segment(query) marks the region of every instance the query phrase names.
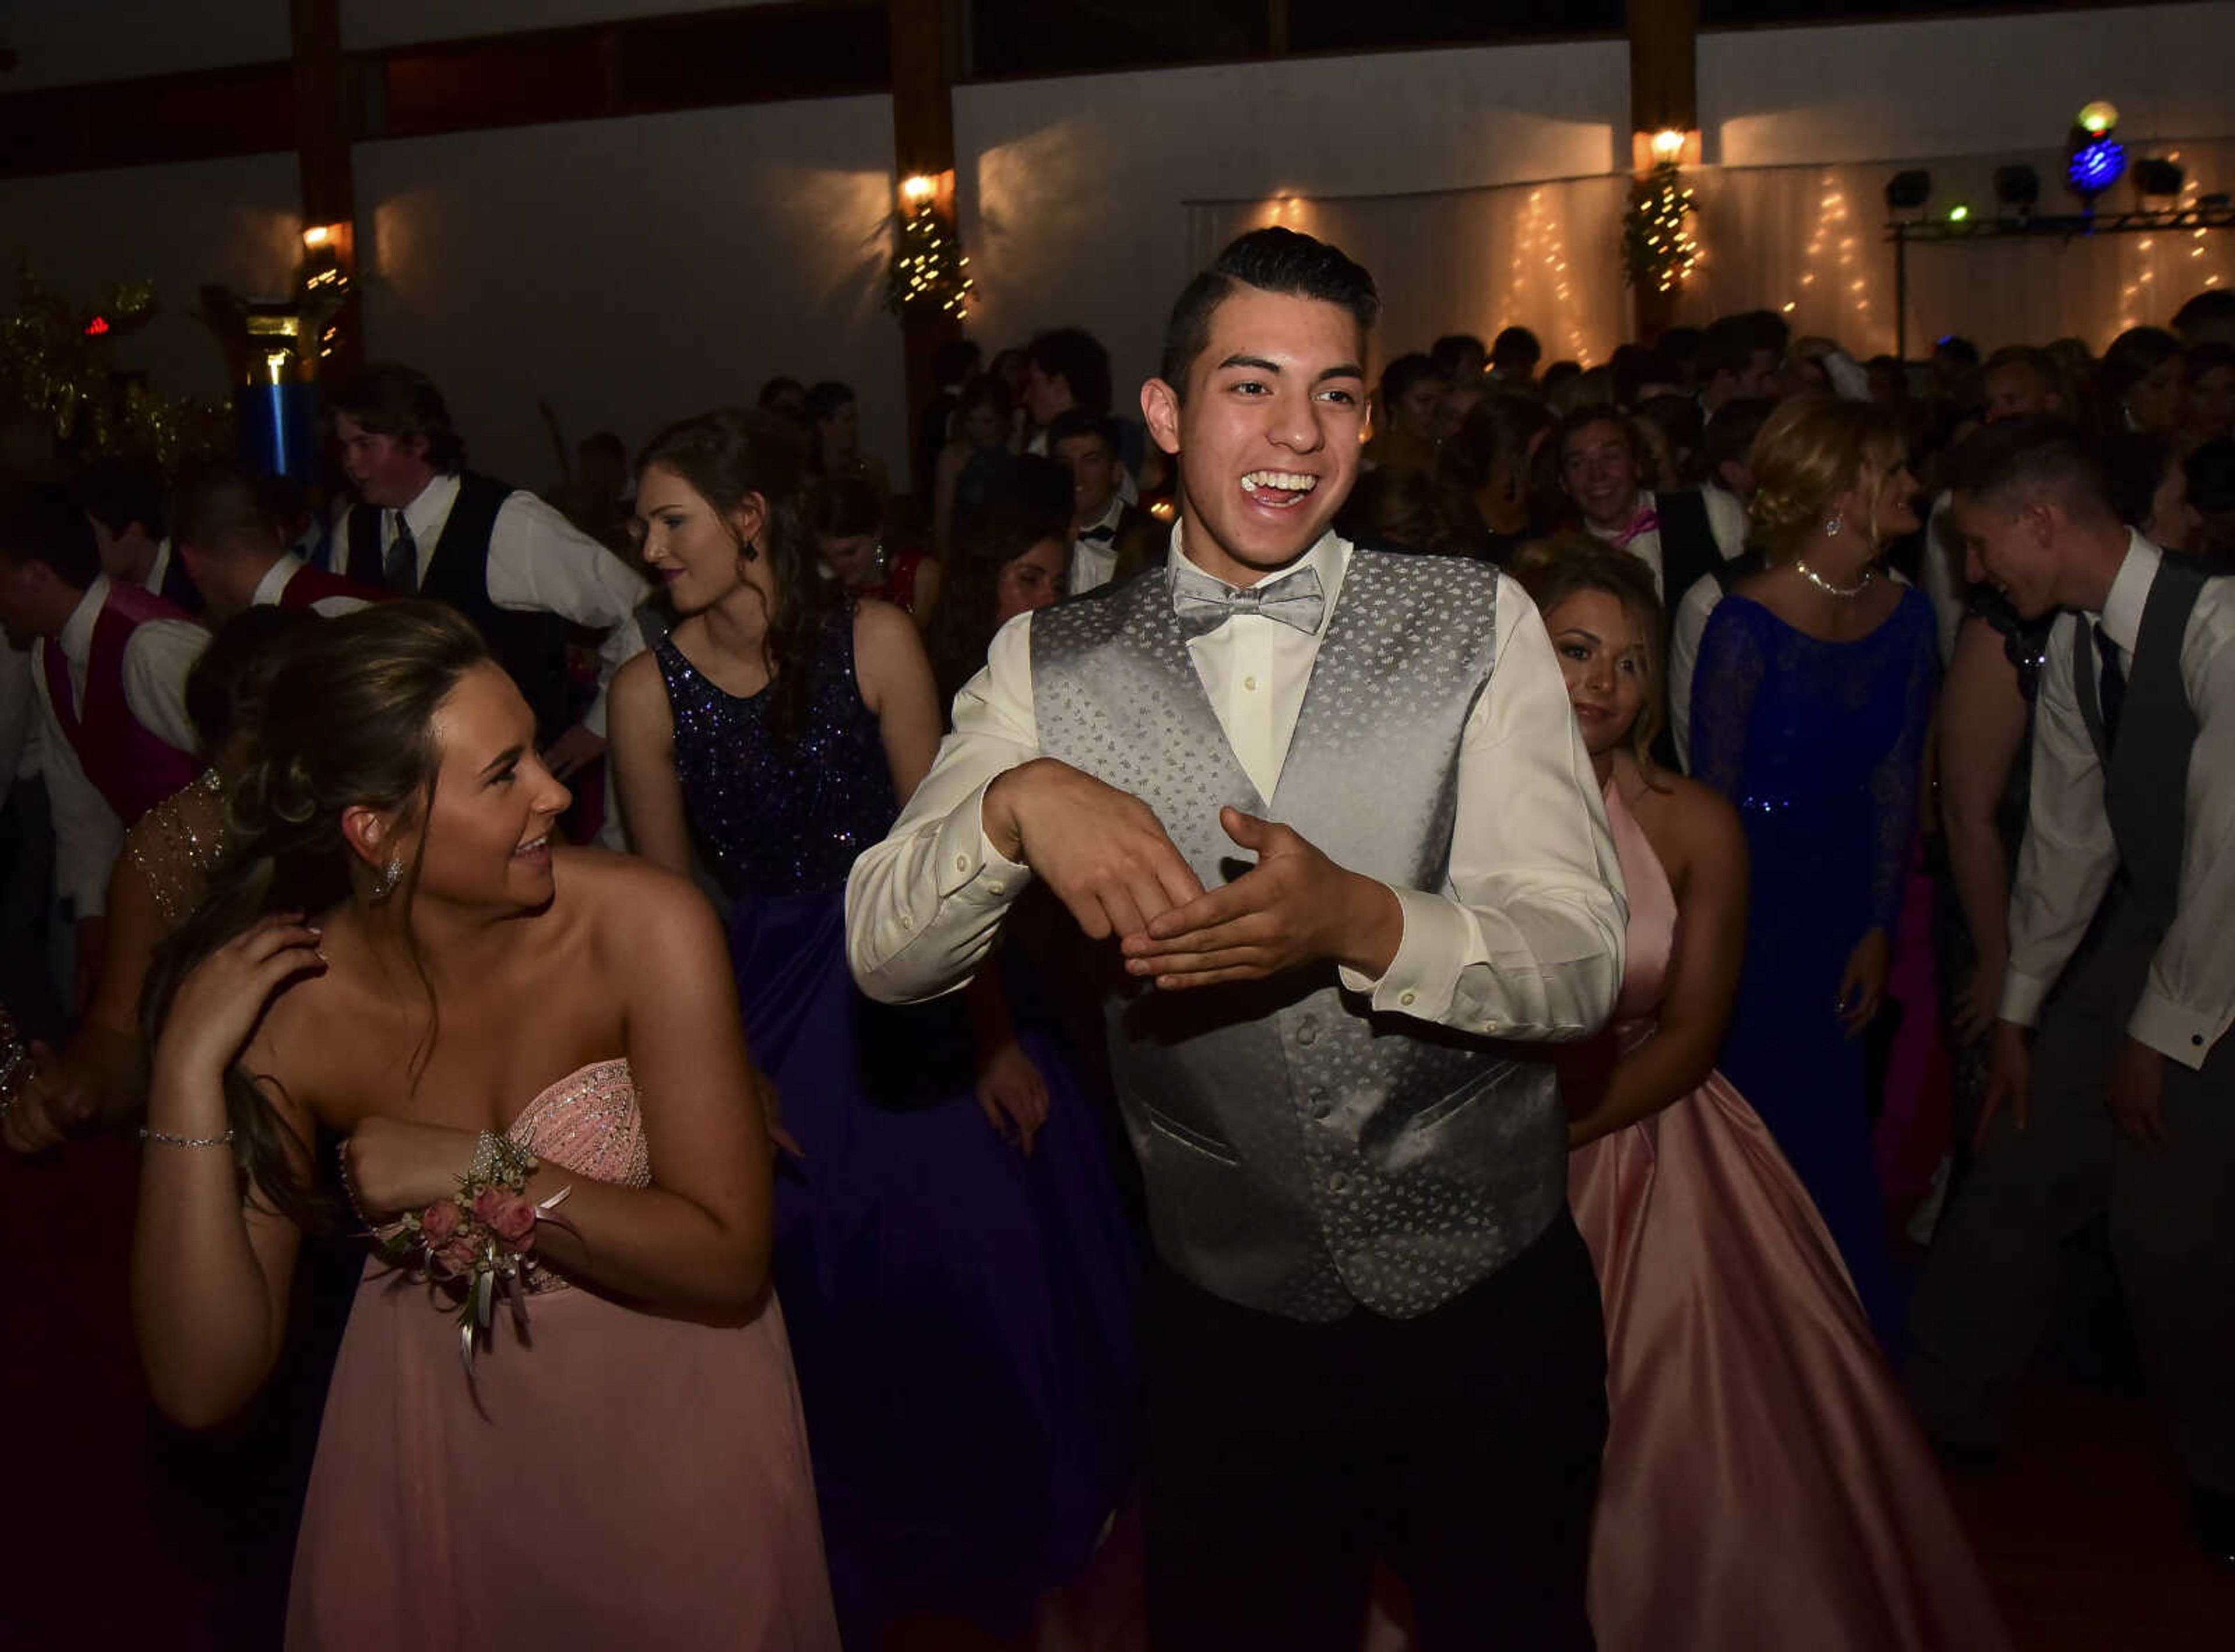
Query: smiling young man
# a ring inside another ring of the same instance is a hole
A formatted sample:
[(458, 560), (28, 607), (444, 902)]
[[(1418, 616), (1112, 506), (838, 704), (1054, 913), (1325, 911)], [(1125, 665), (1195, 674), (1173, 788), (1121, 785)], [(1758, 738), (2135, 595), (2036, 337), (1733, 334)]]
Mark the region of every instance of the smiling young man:
[(2029, 822), (2012, 887), (2008, 952), (1976, 1165), (1943, 1220), (1914, 1305), (1908, 1384), (1928, 1429), (1951, 1446), (1991, 1451), (2007, 1429), (2009, 1405), (2054, 1309), (2063, 1241), (2104, 1214), (2144, 1361), (2172, 1418), (2175, 1449), (2189, 1480), (2194, 1536), (2221, 1563), (2235, 1566), (2235, 581), (2159, 548), (2118, 520), (2090, 447), (2069, 426), (2037, 416), (1991, 424), (1959, 451), (1950, 515), (1973, 578), (1991, 580), (2027, 618), (2055, 613), (2038, 686)]
[(1605, 1422), (1603, 1341), (1593, 1272), (1565, 1207), (1565, 1119), (1550, 1072), (1492, 1040), (1576, 1039), (1606, 1019), (1621, 976), (1624, 908), (1602, 804), (1542, 620), (1520, 589), (1490, 567), (1355, 548), (1330, 528), (1358, 471), (1366, 424), (1366, 337), (1378, 304), (1370, 276), (1333, 247), (1274, 228), (1242, 237), (1180, 296), (1142, 407), (1158, 446), (1178, 457), (1183, 502), (1164, 570), (1010, 623), (955, 704), (955, 731), (887, 839), (856, 862), (847, 898), (854, 971), (872, 996), (912, 1001), (954, 990), (986, 960), (1009, 904), (1034, 876), (1047, 882), (1112, 964), (1108, 1009), (1114, 1083), (1144, 1173), (1156, 1250), (1141, 1312), (1150, 1433), (1146, 1513), (1152, 1638), (1157, 1648), (1354, 1648), (1376, 1554), (1411, 1584), (1426, 1645), (1587, 1646), (1583, 1557)]

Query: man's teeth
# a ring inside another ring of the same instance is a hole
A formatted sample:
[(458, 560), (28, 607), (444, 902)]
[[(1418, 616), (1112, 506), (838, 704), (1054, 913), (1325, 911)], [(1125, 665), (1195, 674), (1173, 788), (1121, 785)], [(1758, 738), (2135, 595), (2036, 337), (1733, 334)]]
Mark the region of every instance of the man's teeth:
[(1318, 477), (1297, 473), (1258, 471), (1247, 474), (1242, 479), (1243, 486), (1306, 494), (1316, 488)]
[(544, 847), (548, 842), (547, 833), (521, 845), (515, 850), (516, 855), (532, 853)]

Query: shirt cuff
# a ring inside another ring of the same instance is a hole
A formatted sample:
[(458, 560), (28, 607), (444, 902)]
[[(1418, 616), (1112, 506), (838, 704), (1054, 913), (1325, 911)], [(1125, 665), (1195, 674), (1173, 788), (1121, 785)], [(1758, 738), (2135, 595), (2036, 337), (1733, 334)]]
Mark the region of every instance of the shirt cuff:
[(1399, 946), (1387, 970), (1376, 980), (1344, 966), (1338, 970), (1340, 985), (1347, 991), (1367, 995), (1373, 1010), (1403, 1014), (1433, 1023), (1447, 1019), (1459, 974), (1477, 939), (1476, 927), (1467, 913), (1450, 900), (1407, 888), (1387, 885), (1398, 899), (1403, 926)]
[(1030, 868), (1008, 859), (993, 845), (983, 829), (982, 816), (985, 796), (993, 781), (989, 779), (960, 806), (951, 811), (939, 827), (933, 865), (941, 903), (960, 899), (995, 907), (1012, 900), (1032, 875)]
[(2202, 1067), (2222, 1029), (2213, 1021), (2169, 999), (2153, 982), (2147, 984), (2127, 1025), (2130, 1036), (2168, 1059), (2192, 1070)]
[(2022, 974), (2013, 967), (2008, 967), (2005, 972), (1998, 1013), (1999, 1019), (2029, 1028), (2037, 1023), (2042, 1006), (2047, 997), (2051, 983)]

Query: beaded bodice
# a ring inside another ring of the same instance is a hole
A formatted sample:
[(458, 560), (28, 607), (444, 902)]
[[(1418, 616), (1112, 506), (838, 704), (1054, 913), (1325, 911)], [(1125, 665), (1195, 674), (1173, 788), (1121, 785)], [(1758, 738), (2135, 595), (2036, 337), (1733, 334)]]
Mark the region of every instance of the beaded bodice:
[(508, 1137), (547, 1163), (591, 1179), (632, 1189), (646, 1187), (651, 1180), (647, 1148), (628, 1061), (623, 1057), (587, 1065), (565, 1077), (533, 1098), (508, 1129)]
[(830, 617), (808, 668), (811, 674), (802, 725), (794, 740), (781, 739), (769, 726), (770, 691), (744, 698), (731, 696), (699, 673), (669, 639), (656, 652), (672, 709), (674, 759), (692, 830), (725, 888), (732, 893), (782, 896), (841, 888), (857, 855), (883, 838), (899, 810), (876, 717), (862, 701), (855, 672), (852, 606), (842, 604)]

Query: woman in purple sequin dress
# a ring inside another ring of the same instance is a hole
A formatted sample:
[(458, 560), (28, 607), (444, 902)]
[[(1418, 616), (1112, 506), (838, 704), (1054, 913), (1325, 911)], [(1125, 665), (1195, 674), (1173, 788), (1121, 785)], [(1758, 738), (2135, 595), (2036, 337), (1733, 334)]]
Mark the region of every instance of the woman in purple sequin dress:
[(998, 989), (900, 1011), (871, 1004), (854, 986), (843, 954), (843, 884), (856, 852), (881, 839), (934, 755), (941, 719), (920, 641), (903, 612), (875, 601), (819, 606), (796, 462), (780, 429), (756, 416), (723, 412), (685, 422), (657, 437), (642, 462), (639, 502), (647, 562), (685, 617), (663, 646), (630, 663), (613, 687), (613, 742), (624, 816), (640, 853), (676, 865), (696, 849), (733, 900), (732, 947), (752, 1052), (777, 1085), (785, 1130), (800, 1150), (779, 1170), (776, 1268), (808, 1413), (833, 1582), (849, 1645), (870, 1648), (893, 1617), (913, 1609), (964, 1613), (1013, 1629), (1038, 1595), (1078, 1569), (1121, 1493), (1131, 1459), (1132, 1245), (1091, 1113), (1052, 1041), (1012, 1024)]

